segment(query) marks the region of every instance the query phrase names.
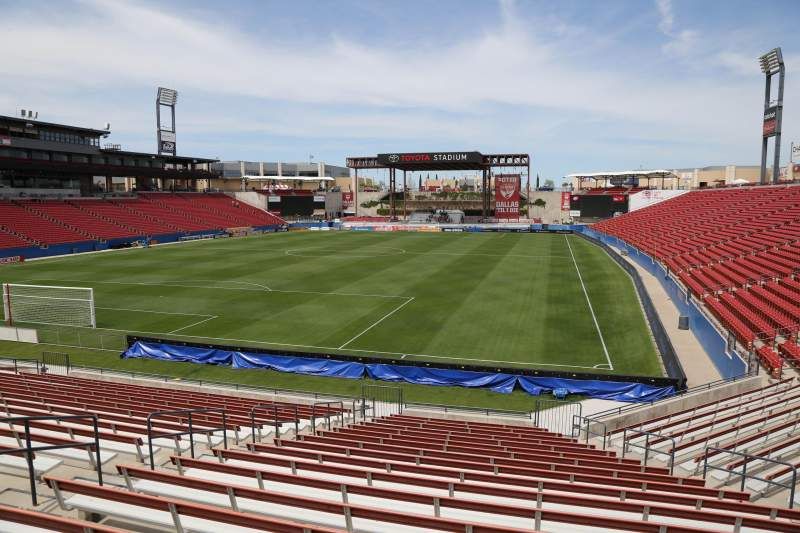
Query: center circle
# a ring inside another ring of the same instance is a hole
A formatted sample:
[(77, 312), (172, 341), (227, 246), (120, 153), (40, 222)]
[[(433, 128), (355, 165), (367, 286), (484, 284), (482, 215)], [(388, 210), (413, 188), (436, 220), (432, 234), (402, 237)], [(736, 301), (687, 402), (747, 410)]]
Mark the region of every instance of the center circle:
[(306, 257), (312, 257), (367, 258), (396, 256), (405, 254), (407, 250), (391, 247), (380, 246), (369, 249), (369, 251), (356, 249), (352, 251), (344, 250), (336, 248), (313, 248), (291, 249), (286, 250), (285, 254), (289, 256)]

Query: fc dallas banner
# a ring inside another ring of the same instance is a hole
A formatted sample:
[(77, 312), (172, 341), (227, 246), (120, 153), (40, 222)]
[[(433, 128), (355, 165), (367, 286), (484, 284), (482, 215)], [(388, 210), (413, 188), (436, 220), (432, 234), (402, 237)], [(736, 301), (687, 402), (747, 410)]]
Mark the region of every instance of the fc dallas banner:
[(569, 192), (562, 192), (561, 195), (561, 210), (564, 211), (569, 211), (570, 209), (570, 201), (571, 193)]
[(351, 192), (343, 192), (342, 195), (342, 202), (343, 208), (347, 208), (352, 207), (353, 201), (353, 193)]
[(495, 175), (495, 217), (500, 220), (519, 219), (520, 195), (520, 174)]

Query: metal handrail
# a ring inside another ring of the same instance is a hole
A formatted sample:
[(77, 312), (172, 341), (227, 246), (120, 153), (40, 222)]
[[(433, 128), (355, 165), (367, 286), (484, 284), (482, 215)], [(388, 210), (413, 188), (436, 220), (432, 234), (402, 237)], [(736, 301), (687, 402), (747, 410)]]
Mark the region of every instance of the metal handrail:
[[(790, 493), (788, 503), (788, 509), (793, 508), (795, 494), (798, 477), (797, 467), (787, 462), (737, 451), (711, 446), (707, 446), (704, 455), (703, 479), (706, 479), (708, 469), (725, 471), (731, 474), (739, 475), (741, 478), (740, 490), (744, 491), (746, 480), (749, 478), (754, 479), (783, 488), (789, 489)], [(775, 481), (769, 478), (763, 478), (753, 474), (747, 474), (747, 466), (749, 461), (759, 460), (788, 467), (792, 473), (791, 482), (786, 484)], [(708, 464), (709, 451), (714, 451), (718, 453), (726, 453), (747, 459), (743, 463), (741, 472), (723, 467)]]
[[(275, 436), (276, 438), (280, 436), (280, 428), (281, 424), (278, 413), (279, 406), (273, 403), (271, 404), (258, 404), (253, 406), (250, 411), (252, 442), (256, 443), (256, 435), (255, 412), (260, 409), (270, 410), (271, 408), (274, 412), (274, 418)], [(295, 436), (299, 433), (298, 409), (296, 404), (292, 405), (293, 406), (286, 405), (285, 408), (294, 407), (294, 414)], [(259, 441), (260, 439), (260, 428), (259, 426)]]
[[(676, 439), (673, 437), (657, 433), (634, 429), (624, 429), (623, 434), (622, 456), (624, 459), (628, 446), (638, 447), (644, 449), (644, 466), (647, 466), (649, 452), (657, 453), (669, 456), (669, 474), (672, 475), (674, 466)], [(669, 452), (665, 452), (651, 447), (649, 443), (650, 436), (655, 436), (661, 439), (672, 441), (672, 446)], [(630, 432), (640, 435), (645, 435), (645, 446), (639, 444), (628, 442), (627, 434)]]
[(413, 402), (407, 402), (403, 405), (407, 408), (419, 407), (433, 409), (439, 409), (446, 413), (451, 410), (471, 412), (478, 413), (482, 413), (489, 417), (492, 414), (501, 414), (505, 416), (523, 417), (533, 419), (533, 411), (527, 411), (507, 410), (503, 409), (463, 406), (444, 404), (440, 404)]
[[(572, 436), (579, 439), (580, 435), (583, 431), (583, 423), (586, 422), (586, 437), (585, 442), (588, 443), (590, 436), (595, 437), (602, 437), (602, 449), (605, 450), (607, 448), (608, 434), (607, 424), (590, 418), (579, 415), (573, 415), (572, 422)], [(602, 425), (603, 429), (603, 433), (598, 433), (592, 432), (590, 428), (592, 423)], [(578, 430), (576, 435), (575, 429)], [(576, 422), (576, 417), (578, 421)]]
[[(1, 417), (0, 421), (8, 423), (13, 427), (15, 421), (23, 422), (25, 434), (25, 448), (0, 450), (0, 455), (24, 452), (27, 462), (31, 494), (31, 501), (34, 506), (38, 505), (37, 496), (35, 471), (33, 461), (33, 453), (37, 451), (44, 451), (79, 447), (89, 449), (94, 448), (95, 456), (95, 464), (99, 485), (103, 486), (98, 426), (98, 420), (95, 414), (80, 414), (76, 415), (53, 415), (31, 416)], [(72, 420), (76, 419), (91, 419), (93, 423), (93, 429), (94, 437), (93, 442), (77, 442), (69, 444), (38, 446), (31, 446), (30, 421), (43, 421), (50, 420), (59, 422)]]
[(312, 405), (311, 422), (311, 431), (316, 433), (316, 412), (317, 406), (325, 406), (326, 408), (325, 414), (326, 424), (326, 429), (331, 430), (330, 419), (331, 414), (330, 409), (330, 405), (339, 405), (340, 408), (338, 413), (340, 420), (340, 427), (344, 427), (344, 405), (342, 401), (329, 401), (327, 402), (316, 402)]
[[(582, 415), (582, 405), (580, 402), (557, 400), (558, 399), (536, 398), (534, 405), (534, 411), (532, 412), (534, 425), (540, 428), (542, 419), (541, 414), (548, 411), (553, 412), (557, 409), (568, 406), (577, 406), (578, 416)], [(570, 422), (566, 421), (566, 426), (569, 426)], [(560, 424), (558, 428), (559, 430), (562, 428)], [(547, 429), (552, 430), (552, 428), (548, 428)], [(559, 433), (562, 431), (556, 431)]]
[(655, 404), (672, 400), (679, 397), (705, 390), (709, 390), (715, 387), (734, 382), (756, 375), (750, 371), (742, 374), (728, 378), (724, 378), (703, 384), (688, 388), (683, 391), (678, 391), (673, 395), (669, 397), (657, 400), (612, 408), (592, 414), (590, 418), (592, 421), (609, 416), (622, 414), (622, 413), (651, 406)]
[[(209, 435), (221, 429), (223, 433), (223, 446), (227, 450), (227, 425), (226, 412), (225, 408), (199, 408), (197, 409), (188, 409), (159, 411), (151, 412), (147, 417), (147, 425), (148, 445), (150, 461), (150, 469), (154, 470), (153, 438), (176, 437), (187, 435), (189, 436), (191, 457), (195, 458), (194, 451), (193, 425), (192, 416), (195, 413), (221, 413), (222, 421), (222, 427), (206, 428), (196, 432)], [(152, 429), (152, 419), (156, 417), (175, 414), (188, 416), (188, 432), (179, 432), (161, 433), (153, 436)]]

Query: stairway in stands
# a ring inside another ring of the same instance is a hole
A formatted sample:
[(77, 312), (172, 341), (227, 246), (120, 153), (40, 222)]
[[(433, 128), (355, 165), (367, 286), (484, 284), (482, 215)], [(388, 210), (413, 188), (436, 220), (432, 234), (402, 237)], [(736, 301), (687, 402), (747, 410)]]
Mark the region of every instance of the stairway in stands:
[(660, 261), (708, 310), (739, 342), (744, 351), (753, 350), (768, 369), (778, 375), (785, 363), (800, 365), (800, 348), (797, 343), (800, 325), (800, 186), (770, 186), (719, 190), (693, 191), (655, 205), (595, 224), (593, 229), (618, 237)]
[[(625, 446), (629, 457), (643, 458), (646, 452), (650, 464), (665, 466), (673, 463), (676, 475), (706, 476), (708, 485), (724, 489), (744, 489), (752, 494), (751, 500), (762, 500), (786, 505), (791, 496), (789, 486), (800, 482), (800, 478), (792, 479), (795, 471), (800, 469), (800, 381), (793, 377), (779, 380), (771, 380), (738, 393), (713, 401), (674, 411), (667, 415), (656, 416), (639, 423), (621, 427), (609, 433), (609, 441), (613, 449), (621, 450)], [(800, 492), (794, 498), (794, 505), (800, 504)]]

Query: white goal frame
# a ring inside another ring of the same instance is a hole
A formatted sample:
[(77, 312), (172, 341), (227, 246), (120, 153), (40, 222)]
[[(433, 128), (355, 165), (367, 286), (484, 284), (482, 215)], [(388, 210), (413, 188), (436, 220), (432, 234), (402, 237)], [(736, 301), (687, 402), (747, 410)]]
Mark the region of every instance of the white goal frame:
[[(93, 287), (79, 287), (40, 285), (9, 283), (2, 283), (2, 293), (4, 318), (7, 325), (11, 326), (14, 322), (68, 326), (87, 327), (96, 328), (96, 316)], [(40, 301), (43, 309), (49, 303), (55, 307), (62, 307), (64, 311), (68, 313), (67, 305), (71, 302), (78, 304), (83, 303), (88, 311), (87, 320), (82, 323), (59, 319), (56, 313), (51, 320), (29, 316), (19, 310), (19, 301)], [(60, 290), (73, 291), (84, 291), (87, 297), (83, 298), (15, 293), (14, 288), (21, 289), (39, 289), (43, 291), (56, 291)]]

